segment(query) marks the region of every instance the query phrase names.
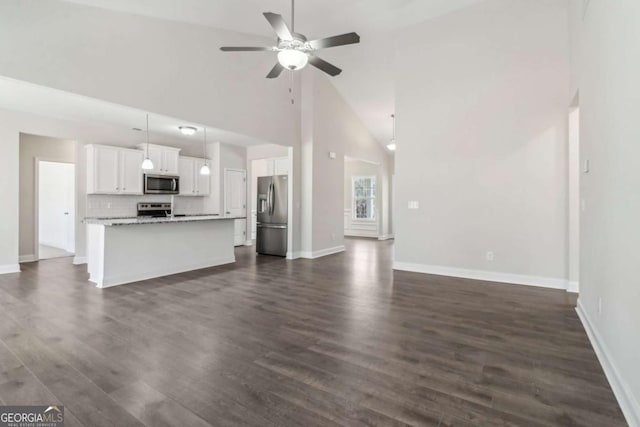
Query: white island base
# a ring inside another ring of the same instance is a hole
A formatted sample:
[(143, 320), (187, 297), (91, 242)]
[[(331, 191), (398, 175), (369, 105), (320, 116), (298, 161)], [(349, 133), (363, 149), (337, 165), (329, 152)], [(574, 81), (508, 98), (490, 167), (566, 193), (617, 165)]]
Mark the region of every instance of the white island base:
[(234, 245), (234, 218), (213, 217), (209, 219), (168, 219), (161, 222), (92, 220), (87, 222), (87, 247), (89, 279), (100, 288), (104, 288), (199, 269), (211, 267), (235, 262)]

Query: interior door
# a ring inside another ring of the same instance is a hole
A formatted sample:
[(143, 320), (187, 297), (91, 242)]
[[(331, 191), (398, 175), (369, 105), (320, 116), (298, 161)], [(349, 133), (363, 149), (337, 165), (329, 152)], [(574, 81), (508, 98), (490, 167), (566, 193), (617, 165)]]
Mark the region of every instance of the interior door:
[(70, 163), (40, 161), (38, 167), (38, 243), (44, 245), (64, 250), (71, 253), (75, 251), (75, 165)]
[(225, 169), (224, 182), (225, 215), (229, 216), (246, 217), (246, 171), (237, 169)]

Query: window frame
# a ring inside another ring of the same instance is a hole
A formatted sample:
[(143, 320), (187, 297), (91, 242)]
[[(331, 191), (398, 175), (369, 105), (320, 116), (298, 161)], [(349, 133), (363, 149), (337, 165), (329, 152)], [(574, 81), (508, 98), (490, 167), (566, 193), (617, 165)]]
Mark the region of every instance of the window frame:
[[(359, 175), (357, 176), (352, 176), (351, 185), (351, 191), (352, 221), (361, 222), (377, 222), (377, 198), (378, 193), (377, 180), (377, 175)], [(360, 198), (361, 199), (372, 200), (376, 201), (375, 206), (373, 210), (373, 218), (357, 218), (356, 199), (357, 201), (355, 187), (356, 180), (368, 179), (372, 180), (373, 185), (374, 189), (374, 195), (370, 197)]]

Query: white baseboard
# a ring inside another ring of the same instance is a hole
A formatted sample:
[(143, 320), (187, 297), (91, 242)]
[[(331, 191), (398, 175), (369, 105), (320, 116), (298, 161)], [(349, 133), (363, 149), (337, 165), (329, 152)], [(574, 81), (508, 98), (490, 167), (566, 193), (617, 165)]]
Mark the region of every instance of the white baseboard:
[(633, 395), (630, 388), (617, 368), (604, 341), (602, 339), (600, 334), (590, 320), (579, 298), (577, 305), (576, 311), (581, 321), (589, 339), (608, 380), (611, 387), (628, 424), (633, 427), (640, 427), (640, 404)]
[(85, 256), (74, 256), (73, 260), (73, 264), (76, 265), (88, 264), (87, 263), (87, 257)]
[(301, 258), (301, 252), (299, 251), (291, 252), (293, 251), (288, 251), (286, 255), (286, 259), (290, 259), (291, 260)]
[(0, 265), (0, 274), (2, 274), (17, 273), (21, 271), (20, 269), (20, 265), (18, 264), (9, 264), (7, 265)]
[(345, 229), (344, 232), (344, 236), (347, 237), (362, 237), (377, 238), (378, 236), (377, 231), (373, 230), (374, 231), (370, 231), (362, 230), (364, 231), (353, 230), (349, 230)]
[(244, 244), (244, 246), (253, 246), (253, 240), (246, 240)]
[(334, 254), (339, 253), (345, 251), (345, 245), (340, 245), (342, 246), (338, 246), (311, 252), (309, 251), (302, 251), (299, 253), (301, 258), (314, 259)]
[(462, 269), (450, 267), (400, 262), (394, 262), (393, 269), (398, 270), (415, 272), (429, 274), (464, 278), (485, 281), (521, 285), (533, 286), (567, 290), (567, 279), (543, 277), (477, 270)]
[(392, 239), (394, 239), (394, 234), (385, 234), (387, 235), (382, 235), (378, 236), (378, 240), (382, 241)]
[(575, 293), (579, 293), (579, 282), (577, 281), (567, 281), (567, 292)]
[(207, 263), (184, 265), (170, 268), (170, 269), (159, 266), (158, 270), (150, 271), (146, 271), (143, 273), (138, 273), (119, 275), (113, 275), (106, 277), (96, 277), (90, 275), (89, 281), (95, 283), (97, 288), (104, 288), (121, 285), (161, 277), (201, 269), (208, 268), (236, 262), (235, 256), (227, 258), (220, 258)]
[(37, 260), (34, 254), (30, 254), (28, 255), (20, 255), (19, 258), (19, 263), (33, 262)]

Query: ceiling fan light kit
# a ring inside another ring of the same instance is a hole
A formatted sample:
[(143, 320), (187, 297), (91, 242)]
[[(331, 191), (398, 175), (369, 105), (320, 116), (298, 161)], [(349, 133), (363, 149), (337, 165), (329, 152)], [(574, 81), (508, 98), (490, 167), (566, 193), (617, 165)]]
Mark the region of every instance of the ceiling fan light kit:
[(276, 46), (270, 47), (221, 47), (221, 51), (232, 52), (267, 51), (278, 52), (277, 56), (278, 62), (267, 75), (267, 78), (277, 78), (284, 69), (295, 71), (300, 70), (309, 64), (332, 76), (337, 76), (343, 71), (315, 55), (316, 50), (359, 43), (361, 38), (355, 32), (309, 41), (304, 35), (294, 32), (294, 20), (295, 2), (292, 0), (292, 8), (291, 29), (289, 28), (281, 15), (269, 12), (262, 13), (276, 33), (278, 38)]

